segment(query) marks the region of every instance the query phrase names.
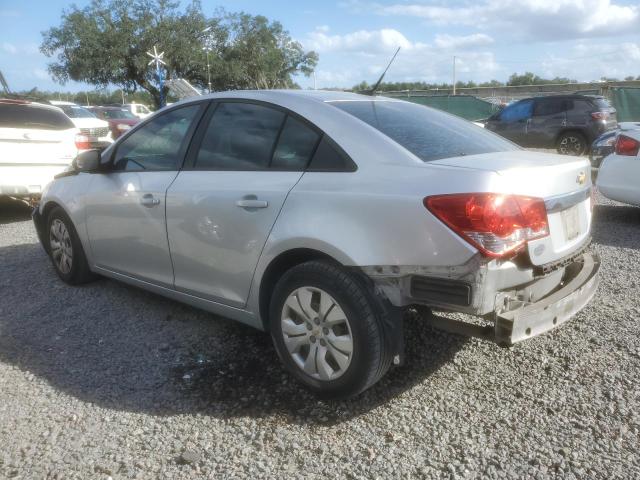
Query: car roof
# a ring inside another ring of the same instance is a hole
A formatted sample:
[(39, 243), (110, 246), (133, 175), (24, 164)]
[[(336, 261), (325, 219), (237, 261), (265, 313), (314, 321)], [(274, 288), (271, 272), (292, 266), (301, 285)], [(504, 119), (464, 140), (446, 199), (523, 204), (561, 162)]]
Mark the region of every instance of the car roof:
[(542, 96), (524, 98), (518, 101), (530, 100), (549, 99), (583, 99), (587, 100), (602, 99), (607, 99), (600, 95), (575, 94), (561, 94), (559, 95), (540, 95)]
[(187, 100), (192, 100), (230, 98), (260, 100), (277, 103), (283, 100), (298, 100), (304, 102), (308, 101), (323, 102), (354, 101), (398, 101), (397, 99), (385, 97), (361, 94), (350, 92), (326, 90), (237, 90), (233, 91), (228, 91), (216, 92), (198, 97), (192, 97)]

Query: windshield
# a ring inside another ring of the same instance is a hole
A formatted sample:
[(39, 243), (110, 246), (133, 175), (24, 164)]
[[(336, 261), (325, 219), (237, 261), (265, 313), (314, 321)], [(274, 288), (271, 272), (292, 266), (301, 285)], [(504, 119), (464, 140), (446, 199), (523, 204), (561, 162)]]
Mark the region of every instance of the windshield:
[(103, 110), (103, 114), (105, 118), (114, 119), (137, 119), (137, 117), (127, 110), (121, 109), (117, 109), (115, 110)]
[(372, 126), (426, 162), (449, 157), (507, 151), (520, 150), (516, 145), (467, 121), (427, 107), (403, 101), (339, 101), (330, 104), (350, 114)]
[(62, 109), (67, 116), (71, 118), (96, 118), (94, 114), (85, 108), (79, 106), (65, 105), (58, 105), (58, 107)]

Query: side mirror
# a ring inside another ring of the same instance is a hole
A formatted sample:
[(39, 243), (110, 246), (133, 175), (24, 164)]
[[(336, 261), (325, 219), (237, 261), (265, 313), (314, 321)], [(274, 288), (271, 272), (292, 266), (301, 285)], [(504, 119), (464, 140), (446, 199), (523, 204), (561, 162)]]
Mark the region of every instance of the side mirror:
[(81, 172), (85, 172), (89, 173), (98, 171), (100, 164), (100, 152), (97, 150), (88, 150), (78, 155), (75, 160), (75, 170)]

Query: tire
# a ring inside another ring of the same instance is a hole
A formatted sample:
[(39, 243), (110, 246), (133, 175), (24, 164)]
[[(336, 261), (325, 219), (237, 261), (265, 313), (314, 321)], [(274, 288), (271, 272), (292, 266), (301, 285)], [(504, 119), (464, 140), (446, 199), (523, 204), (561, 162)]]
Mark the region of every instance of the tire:
[(570, 132), (565, 132), (558, 137), (557, 148), (558, 153), (573, 156), (581, 156), (587, 152), (587, 142), (585, 136), (579, 132), (569, 131)]
[(376, 297), (366, 280), (338, 265), (325, 261), (310, 261), (294, 267), (283, 275), (275, 286), (270, 306), (270, 328), (273, 341), (278, 354), (286, 369), (303, 384), (320, 396), (326, 398), (343, 398), (357, 395), (377, 382), (388, 370), (392, 361), (392, 354), (385, 337), (383, 325), (387, 312), (382, 301)]
[(79, 285), (93, 280), (95, 276), (90, 270), (88, 264), (81, 242), (72, 221), (61, 207), (55, 207), (51, 211), (47, 219), (47, 229), (45, 233), (49, 255), (58, 276), (66, 283), (72, 285)]

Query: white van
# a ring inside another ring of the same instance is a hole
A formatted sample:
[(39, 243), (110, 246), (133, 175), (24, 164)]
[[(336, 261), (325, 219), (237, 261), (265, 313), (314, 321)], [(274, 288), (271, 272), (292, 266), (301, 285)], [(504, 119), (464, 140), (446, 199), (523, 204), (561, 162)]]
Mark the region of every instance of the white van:
[(0, 99), (0, 195), (7, 195), (17, 197), (37, 197), (56, 174), (63, 172), (79, 152), (76, 142), (79, 131), (70, 119), (57, 107), (20, 100)]

